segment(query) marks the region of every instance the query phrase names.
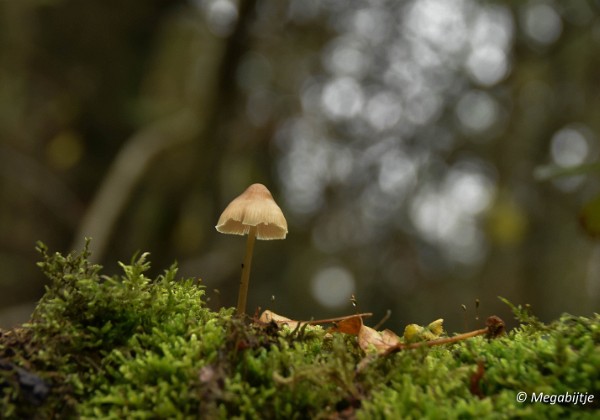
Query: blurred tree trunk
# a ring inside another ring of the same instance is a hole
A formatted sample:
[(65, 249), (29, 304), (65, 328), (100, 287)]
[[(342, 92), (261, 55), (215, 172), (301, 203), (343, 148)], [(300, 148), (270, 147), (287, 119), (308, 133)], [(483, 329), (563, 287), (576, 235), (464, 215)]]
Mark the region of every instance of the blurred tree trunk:
[(599, 97), (596, 90), (581, 90), (585, 98), (578, 97), (573, 82), (587, 87), (591, 81), (581, 77), (594, 74), (598, 59), (596, 54), (579, 42), (581, 29), (576, 29), (563, 34), (562, 42), (544, 53), (535, 53), (522, 41), (515, 46), (513, 61), (516, 65), (509, 80), (512, 101), (508, 105), (513, 115), (507, 131), (492, 151), (499, 176), (499, 188), (517, 205), (516, 209), (526, 220), (523, 235), (510, 244), (495, 244), (485, 272), (482, 288), (532, 306), (535, 314), (545, 319), (551, 319), (563, 312), (586, 313), (592, 310), (592, 301), (586, 292), (586, 275), (591, 245), (577, 225), (577, 217), (580, 201), (577, 194), (560, 191), (550, 184), (534, 181), (533, 174), (536, 166), (549, 163), (550, 141), (555, 133), (568, 124), (581, 121), (596, 121), (589, 118), (589, 108), (583, 104), (590, 103)]

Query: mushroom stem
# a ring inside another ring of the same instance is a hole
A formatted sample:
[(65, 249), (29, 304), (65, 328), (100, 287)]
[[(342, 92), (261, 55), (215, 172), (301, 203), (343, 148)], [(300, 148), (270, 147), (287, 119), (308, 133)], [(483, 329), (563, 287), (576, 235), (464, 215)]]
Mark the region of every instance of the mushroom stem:
[(257, 230), (257, 226), (251, 226), (248, 235), (246, 247), (246, 251), (242, 267), (242, 272), (238, 297), (237, 310), (237, 314), (241, 315), (245, 314), (248, 288), (249, 284), (249, 278), (251, 266), (253, 251)]

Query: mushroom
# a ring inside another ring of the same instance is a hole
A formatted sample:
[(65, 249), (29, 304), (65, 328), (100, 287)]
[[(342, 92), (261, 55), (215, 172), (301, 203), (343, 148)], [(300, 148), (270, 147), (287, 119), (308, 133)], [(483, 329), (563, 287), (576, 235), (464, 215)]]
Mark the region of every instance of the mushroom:
[(286, 220), (281, 210), (274, 200), (270, 192), (264, 185), (256, 183), (250, 186), (227, 206), (221, 215), (216, 226), (218, 232), (227, 234), (248, 235), (246, 247), (246, 252), (242, 266), (242, 272), (237, 307), (237, 315), (245, 314), (248, 287), (252, 256), (255, 239), (264, 240), (285, 239), (288, 230)]

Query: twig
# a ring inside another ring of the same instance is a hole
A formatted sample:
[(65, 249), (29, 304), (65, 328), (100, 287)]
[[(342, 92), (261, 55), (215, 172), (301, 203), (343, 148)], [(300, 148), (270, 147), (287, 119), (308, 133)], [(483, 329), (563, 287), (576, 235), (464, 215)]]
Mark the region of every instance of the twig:
[(391, 314), (391, 310), (389, 308), (386, 312), (386, 313), (382, 319), (372, 328), (378, 331), (382, 325), (390, 318)]
[(499, 336), (505, 332), (505, 324), (498, 316), (490, 316), (487, 320), (485, 328), (480, 329), (473, 331), (456, 335), (452, 337), (443, 338), (434, 340), (408, 344), (400, 343), (388, 349), (384, 354), (385, 355), (397, 352), (403, 350), (417, 349), (423, 347), (431, 347), (439, 345), (454, 343), (463, 340), (481, 335), (486, 335), (490, 338), (494, 338)]

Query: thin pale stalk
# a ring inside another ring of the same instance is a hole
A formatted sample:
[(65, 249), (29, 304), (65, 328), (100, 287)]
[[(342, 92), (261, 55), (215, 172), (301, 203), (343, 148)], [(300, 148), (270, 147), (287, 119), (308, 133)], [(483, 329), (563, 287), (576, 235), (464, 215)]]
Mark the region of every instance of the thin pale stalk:
[(246, 252), (243, 263), (237, 307), (237, 315), (243, 315), (246, 311), (246, 306), (249, 283), (249, 279), (254, 245), (256, 237), (257, 228), (254, 226), (249, 230), (246, 247)]

